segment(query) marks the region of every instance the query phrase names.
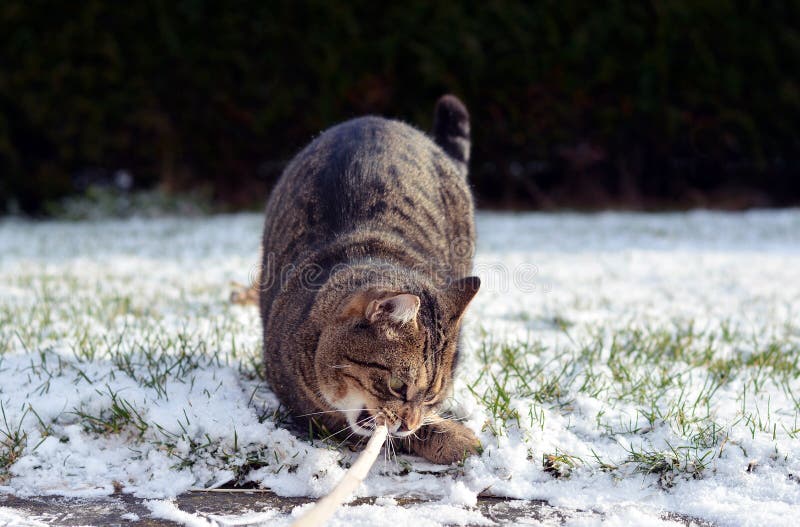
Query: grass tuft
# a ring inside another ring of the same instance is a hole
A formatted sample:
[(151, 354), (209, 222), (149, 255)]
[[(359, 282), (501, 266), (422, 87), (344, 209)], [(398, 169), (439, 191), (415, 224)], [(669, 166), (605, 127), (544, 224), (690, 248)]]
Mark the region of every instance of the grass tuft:
[(8, 470), (13, 463), (22, 456), (27, 444), (28, 434), (22, 428), (24, 419), (27, 411), (23, 414), (16, 426), (10, 424), (2, 401), (0, 401), (0, 413), (2, 416), (2, 428), (0, 428), (0, 482), (4, 481), (8, 478), (9, 474)]

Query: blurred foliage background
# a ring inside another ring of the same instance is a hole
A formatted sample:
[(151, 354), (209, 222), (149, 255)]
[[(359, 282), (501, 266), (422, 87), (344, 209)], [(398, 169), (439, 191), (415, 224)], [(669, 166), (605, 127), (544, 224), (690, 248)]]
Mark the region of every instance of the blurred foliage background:
[(6, 0), (0, 6), (0, 209), (42, 214), (49, 203), (97, 186), (198, 193), (227, 208), (260, 207), (285, 163), (318, 132), (343, 119), (369, 112), (397, 117), (428, 129), (435, 100), (446, 91), (459, 95), (471, 110), (473, 130), (472, 179), (481, 205), (503, 207), (653, 208), (699, 206), (740, 207), (800, 204), (800, 19), (797, 1), (658, 0), (596, 3), (578, 1), (378, 2), (161, 1), (117, 2), (86, 0), (78, 3)]

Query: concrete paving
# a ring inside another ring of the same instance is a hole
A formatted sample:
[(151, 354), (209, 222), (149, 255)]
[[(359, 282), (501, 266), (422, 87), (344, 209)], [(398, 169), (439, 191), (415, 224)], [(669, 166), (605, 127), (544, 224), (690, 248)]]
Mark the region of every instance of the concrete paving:
[[(0, 495), (0, 506), (14, 509), (31, 520), (54, 526), (77, 526), (81, 525), (163, 527), (181, 525), (172, 521), (152, 517), (149, 509), (143, 504), (145, 500), (121, 493), (103, 498), (69, 498), (54, 496), (46, 496), (23, 498), (10, 495)], [(313, 501), (307, 498), (290, 498), (280, 497), (270, 492), (255, 490), (240, 490), (231, 492), (191, 492), (177, 497), (174, 502), (182, 511), (204, 515), (232, 515), (275, 510), (288, 514), (294, 507)], [(485, 497), (479, 499), (477, 507), (484, 516), (500, 525), (562, 525), (568, 520), (580, 519), (591, 520), (602, 520), (603, 514), (591, 511), (566, 510), (553, 507), (542, 501), (525, 501)], [(688, 526), (712, 527), (711, 523), (680, 515), (666, 514), (662, 517)], [(374, 499), (353, 500), (350, 505), (372, 503)], [(409, 505), (421, 502), (418, 500), (398, 500), (399, 505)], [(139, 519), (133, 520), (122, 517), (134, 513)]]

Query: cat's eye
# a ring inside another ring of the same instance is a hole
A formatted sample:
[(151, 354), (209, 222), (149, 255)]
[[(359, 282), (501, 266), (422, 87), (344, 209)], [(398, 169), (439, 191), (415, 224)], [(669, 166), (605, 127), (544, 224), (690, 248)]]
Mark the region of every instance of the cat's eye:
[(392, 376), (389, 381), (389, 387), (393, 390), (399, 392), (405, 385), (405, 383), (400, 379), (398, 377)]
[(402, 399), (406, 401), (407, 393), (407, 387), (406, 383), (396, 376), (392, 376), (389, 380), (389, 387), (392, 393)]

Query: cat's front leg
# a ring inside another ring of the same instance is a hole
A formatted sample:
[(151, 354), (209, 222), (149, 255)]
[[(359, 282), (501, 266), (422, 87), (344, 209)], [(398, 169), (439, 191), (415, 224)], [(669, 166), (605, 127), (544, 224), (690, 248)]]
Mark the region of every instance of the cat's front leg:
[(438, 422), (421, 427), (411, 436), (404, 440), (404, 445), (409, 452), (422, 457), (434, 463), (441, 464), (449, 464), (461, 461), (468, 456), (479, 452), (480, 442), (472, 431), (461, 423), (450, 420), (443, 420)]

